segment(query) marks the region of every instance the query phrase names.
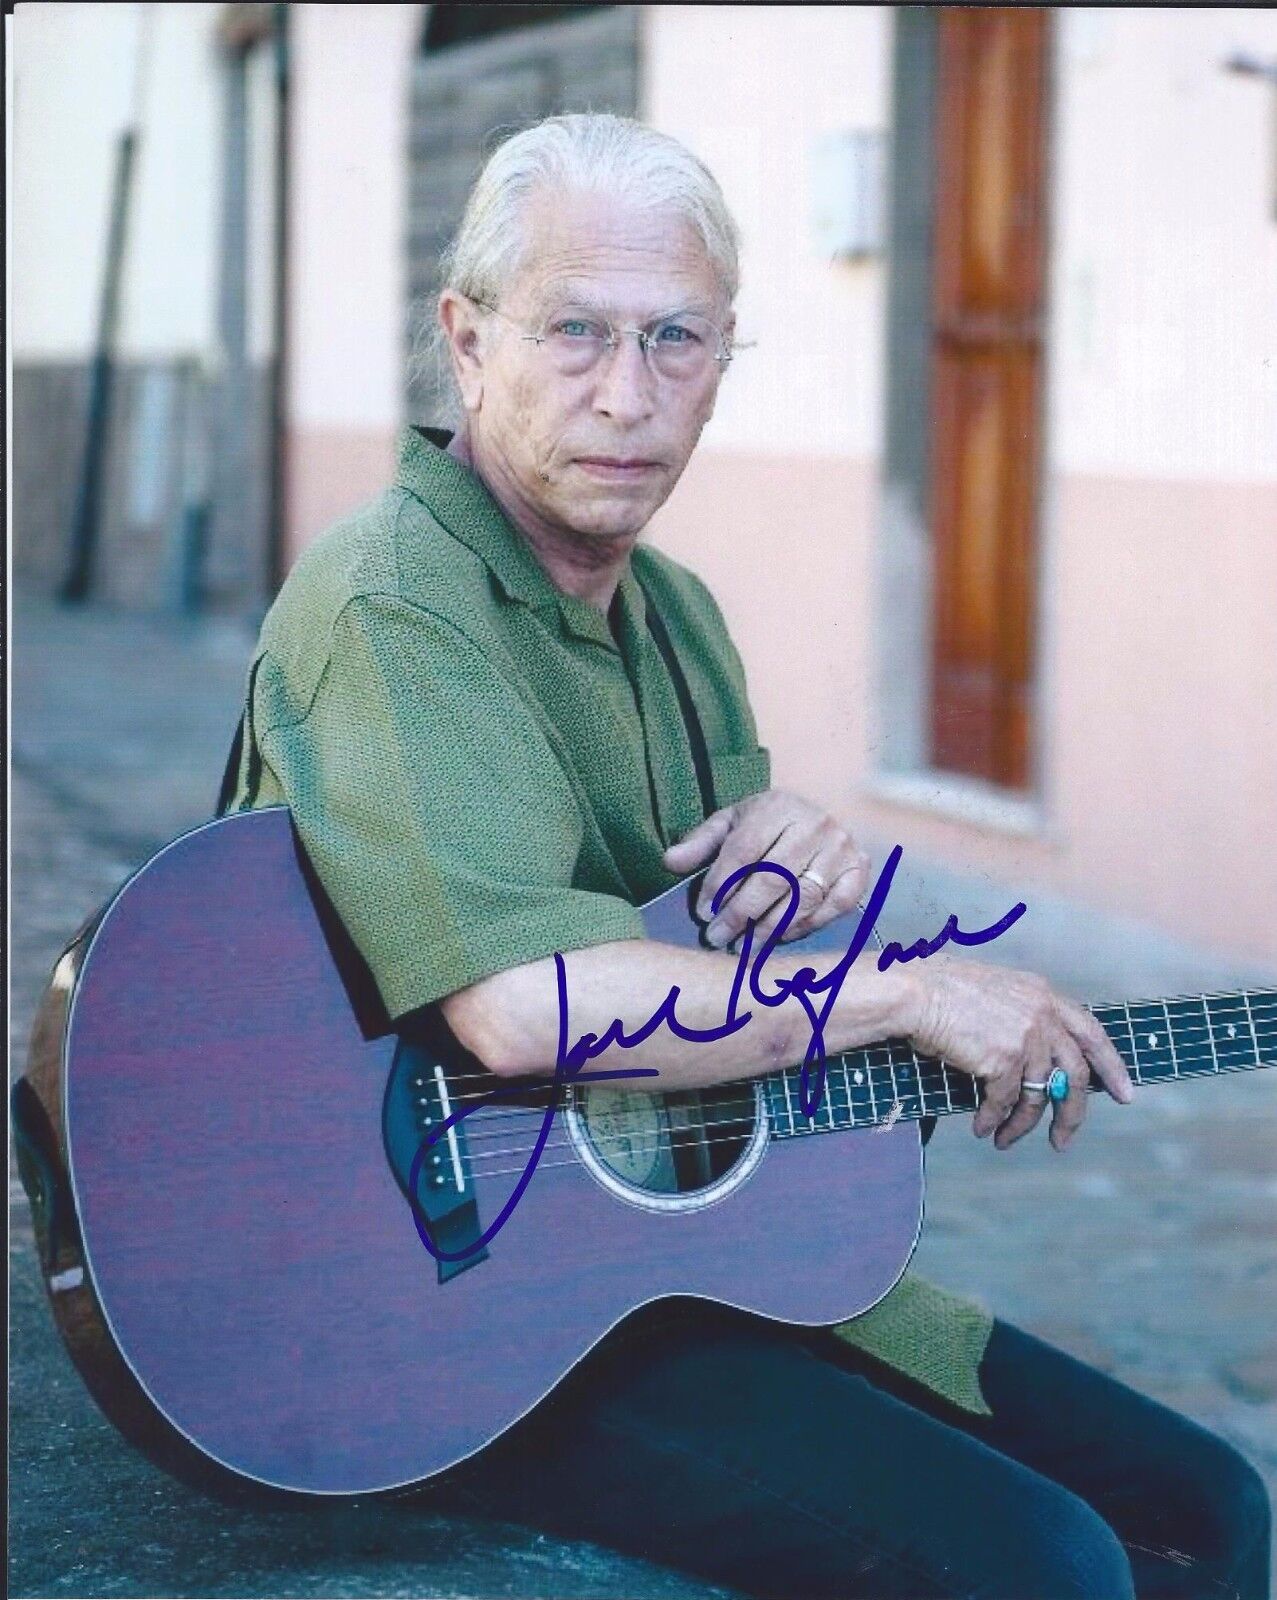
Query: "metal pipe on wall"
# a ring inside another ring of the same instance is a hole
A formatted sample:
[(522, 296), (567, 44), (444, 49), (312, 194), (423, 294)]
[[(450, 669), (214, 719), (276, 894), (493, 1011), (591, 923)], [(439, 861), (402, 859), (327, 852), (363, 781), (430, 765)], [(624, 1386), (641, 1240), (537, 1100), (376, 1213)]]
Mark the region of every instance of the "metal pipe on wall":
[(91, 366), (84, 445), (71, 530), (69, 565), (59, 592), (63, 602), (78, 603), (86, 599), (90, 592), (101, 517), (114, 371), (114, 351), (118, 323), (128, 220), (132, 198), (147, 73), (153, 36), (154, 5), (145, 3), (139, 9), (138, 40), (129, 124), (120, 133), (116, 148), (108, 235), (94, 355)]

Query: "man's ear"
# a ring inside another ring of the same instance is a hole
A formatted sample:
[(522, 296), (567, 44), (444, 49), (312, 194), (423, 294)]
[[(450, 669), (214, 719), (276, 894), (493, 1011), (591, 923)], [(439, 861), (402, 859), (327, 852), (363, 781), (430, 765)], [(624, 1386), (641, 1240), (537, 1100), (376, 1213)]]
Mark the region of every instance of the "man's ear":
[(469, 413), (480, 410), (483, 390), (483, 366), (479, 319), (477, 309), (472, 302), (448, 287), (441, 292), (438, 307), (438, 318), (446, 338), (453, 370), (463, 406)]

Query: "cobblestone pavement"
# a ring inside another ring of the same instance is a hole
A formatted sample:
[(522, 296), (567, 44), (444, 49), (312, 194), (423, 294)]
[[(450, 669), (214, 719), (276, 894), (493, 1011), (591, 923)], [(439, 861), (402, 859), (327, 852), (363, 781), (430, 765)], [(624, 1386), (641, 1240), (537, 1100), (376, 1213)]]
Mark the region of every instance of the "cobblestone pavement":
[[(925, 1272), (1205, 1423), (1238, 1445), (1277, 1488), (1277, 1071), (1157, 1089), (1126, 1110), (1096, 1101), (1086, 1134), (1062, 1157), (1037, 1138), (1000, 1157), (956, 1119), (940, 1128), (928, 1152), (928, 1221), (916, 1264)], [(660, 1569), (503, 1527), (458, 1523), (373, 1503), (306, 1513), (231, 1510), (186, 1491), (133, 1454), (95, 1410), (56, 1338), (35, 1273), (29, 1217), (11, 1172), (11, 1592), (22, 1595), (692, 1596), (713, 1593)], [(92, 609), (76, 613), (26, 599), (14, 608), (11, 1044), (15, 1071), (21, 1070), (32, 1011), (53, 960), (68, 936), (126, 874), (175, 833), (208, 818), (237, 709), (253, 631), (240, 624), (131, 618)], [(1046, 945), (1037, 954), (1049, 975), (1062, 957)], [(1104, 997), (1132, 990), (1118, 974)], [(1144, 971), (1132, 945), (1129, 974)], [(1032, 963), (1032, 941), (1015, 958)]]

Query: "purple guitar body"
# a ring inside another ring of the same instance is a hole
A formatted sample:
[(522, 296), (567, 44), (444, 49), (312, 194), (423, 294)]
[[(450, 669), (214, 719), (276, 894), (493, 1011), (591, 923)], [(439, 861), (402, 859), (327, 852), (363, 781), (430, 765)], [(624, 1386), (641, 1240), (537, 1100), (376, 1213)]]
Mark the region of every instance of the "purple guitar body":
[[(435, 1110), (501, 1084), (439, 1040), (405, 1049), (395, 1035), (369, 1038), (310, 884), (284, 807), (224, 817), (173, 841), (125, 885), (100, 918), (73, 980), (60, 968), (65, 1016), (60, 1128), (82, 1245), (48, 1270), (55, 1302), (83, 1300), (78, 1326), (95, 1320), (120, 1358), (105, 1377), (62, 1330), (105, 1409), (159, 1412), (143, 1428), (116, 1417), (139, 1442), (177, 1430), (207, 1459), (254, 1483), (322, 1494), (357, 1494), (416, 1483), (477, 1450), (534, 1405), (605, 1333), (635, 1307), (664, 1295), (700, 1295), (796, 1323), (829, 1324), (873, 1305), (898, 1279), (918, 1238), (924, 1182), (916, 1121), (829, 1139), (772, 1138), (767, 1094), (753, 1084), (732, 1086), (711, 1105), (683, 1097), (633, 1097), (647, 1082), (574, 1089), (575, 1112), (558, 1111), (539, 1167), (503, 1229), (460, 1270), (443, 1270), (423, 1245), (387, 1140), (402, 1147), (414, 1099)], [(463, 1229), (488, 1225), (509, 1197), (542, 1121), (544, 1096), (535, 1104), (491, 1103), (431, 1148)], [(700, 938), (683, 887), (645, 908), (649, 936), (684, 946)], [(851, 930), (833, 925), (811, 942), (842, 950)], [(46, 1083), (42, 1096), (58, 1124), (57, 1096)], [(109, 1388), (140, 1390), (124, 1408)]]

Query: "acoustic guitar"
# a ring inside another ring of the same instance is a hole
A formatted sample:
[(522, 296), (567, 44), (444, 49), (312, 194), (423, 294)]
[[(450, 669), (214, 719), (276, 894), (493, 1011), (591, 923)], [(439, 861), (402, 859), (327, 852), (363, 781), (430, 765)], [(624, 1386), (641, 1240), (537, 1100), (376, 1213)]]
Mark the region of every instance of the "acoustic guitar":
[[(390, 1029), (368, 975), (317, 882), (283, 806), (229, 815), (177, 838), (131, 877), (59, 959), (37, 1017), (27, 1078), (14, 1091), (15, 1126), (54, 1318), (93, 1396), (125, 1434), (162, 1465), (211, 1489), (350, 1495), (412, 1487), (477, 1450), (530, 1409), (620, 1318), (659, 1296), (695, 1294), (797, 1324), (831, 1324), (873, 1306), (900, 1277), (918, 1239), (924, 1191), (919, 1119), (974, 1110), (974, 1081), (896, 1040), (831, 1058), (820, 1103), (806, 1116), (799, 1068), (695, 1092), (651, 1093), (642, 1082), (498, 1081), (456, 1045), (433, 1012)], [(1096, 1013), (1141, 1085), (1243, 1070), (1277, 1061), (1277, 990), (1099, 1006)], [(643, 908), (649, 937), (688, 946), (701, 938), (685, 883)], [(845, 950), (852, 929), (846, 920), (786, 948)], [(547, 1126), (538, 1166), (499, 1231), (491, 1232)]]

